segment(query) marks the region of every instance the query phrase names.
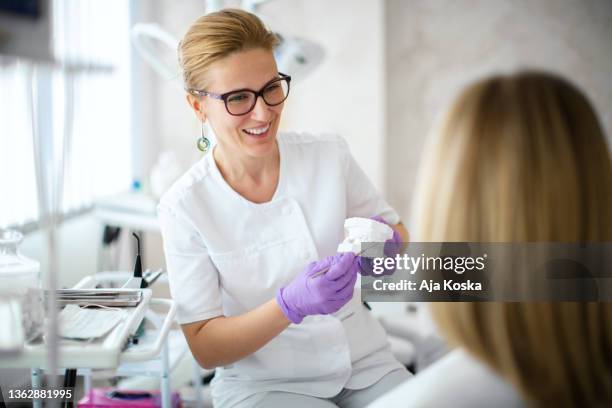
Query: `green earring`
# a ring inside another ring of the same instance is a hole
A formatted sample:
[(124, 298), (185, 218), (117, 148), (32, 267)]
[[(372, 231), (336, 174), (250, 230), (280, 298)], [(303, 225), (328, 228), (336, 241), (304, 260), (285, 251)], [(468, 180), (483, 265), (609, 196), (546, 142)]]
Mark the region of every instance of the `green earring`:
[(197, 148), (205, 154), (209, 151), (211, 144), (209, 139), (205, 136), (204, 125), (204, 121), (202, 121), (202, 127), (201, 136), (197, 141)]

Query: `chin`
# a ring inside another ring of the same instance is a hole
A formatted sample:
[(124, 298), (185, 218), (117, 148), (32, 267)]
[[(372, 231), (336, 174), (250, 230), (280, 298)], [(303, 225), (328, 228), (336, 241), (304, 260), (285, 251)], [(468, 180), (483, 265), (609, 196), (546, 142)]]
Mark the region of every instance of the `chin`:
[(276, 137), (273, 137), (265, 141), (255, 144), (250, 144), (246, 146), (246, 150), (248, 155), (252, 157), (264, 157), (268, 156), (276, 151)]

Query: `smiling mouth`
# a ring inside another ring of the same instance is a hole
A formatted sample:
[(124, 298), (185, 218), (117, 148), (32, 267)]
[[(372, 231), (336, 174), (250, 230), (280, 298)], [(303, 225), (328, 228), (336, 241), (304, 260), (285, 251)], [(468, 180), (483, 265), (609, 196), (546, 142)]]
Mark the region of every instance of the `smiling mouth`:
[(243, 129), (243, 132), (247, 133), (248, 135), (255, 136), (261, 136), (266, 134), (270, 128), (271, 124), (269, 123), (265, 125), (266, 126), (255, 128)]

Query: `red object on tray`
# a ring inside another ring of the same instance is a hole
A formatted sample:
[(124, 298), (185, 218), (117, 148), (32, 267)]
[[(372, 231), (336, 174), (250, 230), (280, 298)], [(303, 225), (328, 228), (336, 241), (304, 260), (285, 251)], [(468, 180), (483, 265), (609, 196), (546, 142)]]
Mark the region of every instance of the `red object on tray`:
[[(113, 408), (117, 407), (150, 408), (158, 408), (162, 406), (161, 399), (161, 395), (160, 391), (119, 390), (112, 388), (96, 388), (89, 391), (90, 392), (78, 402), (78, 407), (89, 408)], [(181, 403), (178, 392), (171, 392), (171, 408), (181, 408)]]

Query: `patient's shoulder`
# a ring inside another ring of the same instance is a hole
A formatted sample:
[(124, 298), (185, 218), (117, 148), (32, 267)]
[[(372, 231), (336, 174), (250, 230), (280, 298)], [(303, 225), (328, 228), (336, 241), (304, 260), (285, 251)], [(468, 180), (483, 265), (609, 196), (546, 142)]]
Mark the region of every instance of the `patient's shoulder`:
[(432, 407), (474, 408), (481, 407), (522, 407), (526, 405), (514, 387), (501, 378), (486, 366), (475, 359), (462, 350), (454, 350), (409, 380), (397, 387), (374, 402), (367, 408)]

